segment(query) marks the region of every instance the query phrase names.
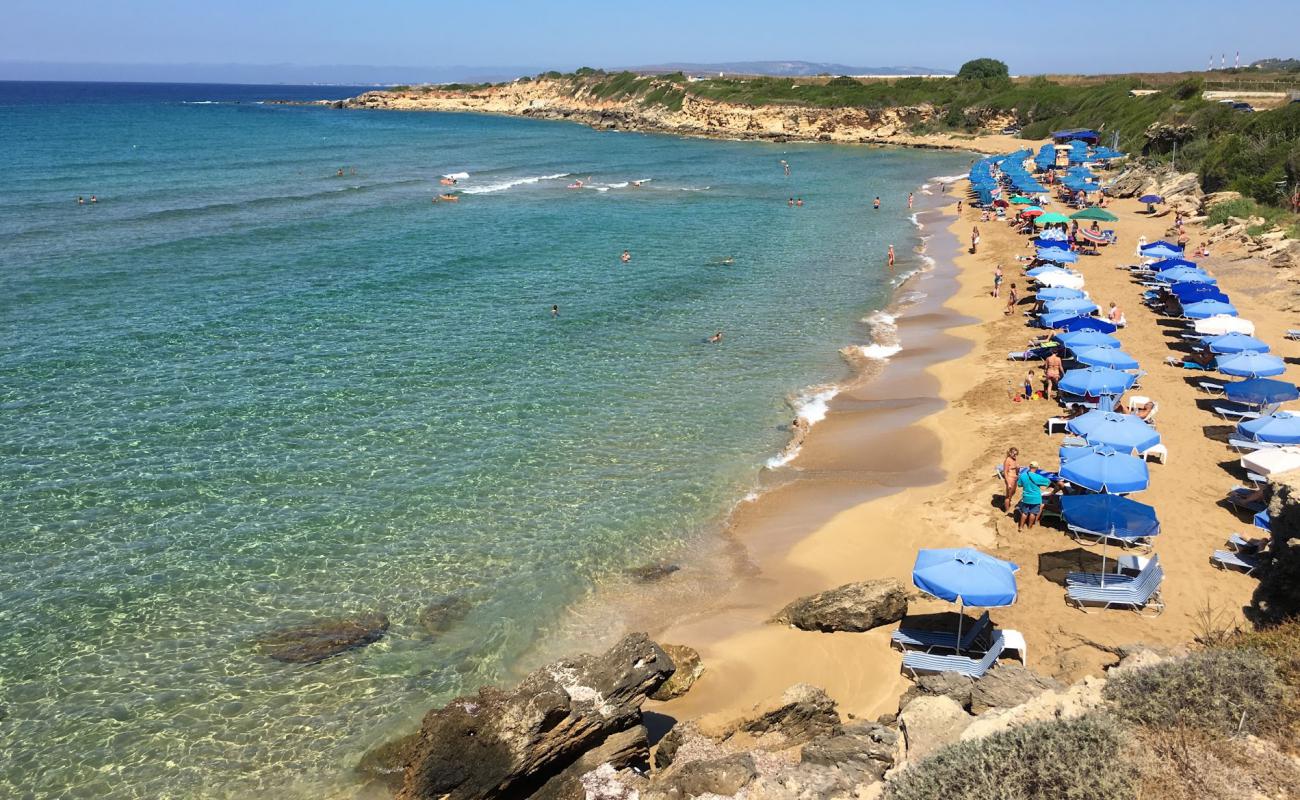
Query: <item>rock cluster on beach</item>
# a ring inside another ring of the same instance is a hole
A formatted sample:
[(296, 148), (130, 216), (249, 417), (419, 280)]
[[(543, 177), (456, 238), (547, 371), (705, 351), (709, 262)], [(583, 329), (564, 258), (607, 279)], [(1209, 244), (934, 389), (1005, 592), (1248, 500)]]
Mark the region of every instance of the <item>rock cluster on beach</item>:
[(895, 579), (887, 578), (853, 583), (795, 600), (773, 617), (772, 622), (792, 625), (803, 630), (829, 632), (861, 632), (901, 620), (907, 612), (907, 595), (901, 583)]

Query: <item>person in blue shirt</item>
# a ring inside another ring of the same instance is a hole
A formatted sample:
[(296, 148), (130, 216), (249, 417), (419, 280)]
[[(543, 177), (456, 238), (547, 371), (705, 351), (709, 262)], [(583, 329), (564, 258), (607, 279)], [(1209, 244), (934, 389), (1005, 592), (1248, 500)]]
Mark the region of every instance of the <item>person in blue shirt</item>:
[(1043, 498), (1042, 489), (1053, 485), (1049, 479), (1037, 472), (1038, 462), (1031, 462), (1029, 469), (1022, 470), (1017, 480), (1017, 485), (1021, 492), (1021, 499), (1017, 507), (1019, 513), (1018, 522), (1018, 532), (1027, 527), (1032, 529), (1041, 515), (1043, 504)]

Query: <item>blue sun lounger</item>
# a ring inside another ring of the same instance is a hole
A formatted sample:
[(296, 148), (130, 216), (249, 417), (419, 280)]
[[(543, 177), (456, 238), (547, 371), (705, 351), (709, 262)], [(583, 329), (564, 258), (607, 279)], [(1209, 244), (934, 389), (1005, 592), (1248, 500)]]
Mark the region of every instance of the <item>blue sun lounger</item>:
[(1086, 612), (1088, 605), (1098, 605), (1107, 609), (1116, 606), (1127, 606), (1137, 613), (1147, 609), (1154, 611), (1153, 616), (1159, 615), (1165, 607), (1159, 596), (1163, 575), (1158, 556), (1153, 556), (1137, 576), (1114, 575), (1106, 574), (1102, 585), (1103, 576), (1097, 573), (1071, 573), (1067, 575), (1067, 600)]
[(903, 654), (902, 668), (913, 677), (923, 672), (934, 673), (953, 672), (973, 678), (980, 678), (991, 668), (1003, 651), (1006, 645), (1002, 632), (998, 631), (994, 633), (990, 648), (979, 660), (960, 655), (939, 655), (918, 651), (908, 651)]
[(1244, 571), (1247, 576), (1251, 574), (1259, 567), (1260, 562), (1257, 556), (1225, 550), (1215, 550), (1211, 557), (1212, 565), (1222, 569), (1239, 569)]
[[(936, 649), (946, 650), (969, 651), (976, 648), (976, 642), (990, 629), (991, 623), (987, 610), (969, 630), (965, 632), (958, 643), (956, 631), (935, 631), (901, 627), (891, 635), (891, 644), (898, 646), (900, 650), (914, 649), (930, 652)], [(978, 652), (984, 652), (984, 648), (978, 648)]]

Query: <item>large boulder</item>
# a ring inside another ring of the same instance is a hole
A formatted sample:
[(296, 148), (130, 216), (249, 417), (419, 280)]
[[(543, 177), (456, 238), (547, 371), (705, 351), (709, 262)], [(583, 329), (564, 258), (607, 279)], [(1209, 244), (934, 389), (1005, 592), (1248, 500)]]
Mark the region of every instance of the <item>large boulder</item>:
[(414, 733), (384, 742), (372, 748), (362, 755), (355, 767), (356, 772), (366, 779), (381, 783), (392, 793), (400, 788), (406, 768), (414, 752), (414, 747), (418, 739), (418, 734)]
[(299, 626), (274, 631), (260, 638), (258, 644), (262, 652), (271, 658), (287, 663), (312, 664), (353, 649), (366, 646), (381, 639), (389, 627), (389, 619), (383, 613), (366, 613), (351, 617), (319, 620)]
[(724, 797), (733, 796), (755, 779), (757, 772), (753, 758), (749, 753), (739, 753), (719, 758), (695, 761), (684, 764), (646, 791), (643, 797), (647, 800), (683, 800), (708, 795)]
[[(469, 800), (477, 798), (521, 797), (544, 791), (550, 779), (565, 784), (582, 776), (568, 771), (589, 751), (609, 743), (616, 752), (601, 758), (644, 759), (648, 754), (641, 714), (642, 703), (671, 676), (674, 665), (662, 649), (643, 634), (630, 634), (601, 656), (585, 655), (562, 660), (533, 671), (512, 691), (489, 687), (426, 713), (399, 793), (398, 800)], [(600, 765), (588, 762), (581, 765), (583, 773)]]
[(868, 722), (846, 726), (841, 734), (814, 740), (802, 747), (800, 759), (801, 764), (838, 770), (850, 779), (849, 783), (867, 783), (881, 778), (896, 762), (902, 738), (898, 730)]
[(888, 578), (847, 584), (834, 589), (798, 599), (788, 605), (770, 621), (788, 624), (804, 630), (829, 632), (838, 631), (860, 632), (901, 620), (907, 611), (907, 594), (897, 579)]
[(950, 697), (964, 708), (969, 708), (974, 682), (970, 677), (954, 672), (920, 674), (916, 677), (914, 685), (905, 692), (899, 703), (899, 708), (905, 707), (913, 698), (928, 695), (938, 695)]
[(977, 715), (989, 709), (1015, 707), (1049, 690), (1056, 690), (1064, 688), (1060, 682), (1018, 665), (1000, 665), (985, 674), (972, 686), (969, 711)]
[(759, 704), (741, 717), (725, 725), (713, 736), (726, 740), (741, 732), (756, 737), (758, 746), (771, 750), (781, 749), (809, 741), (820, 736), (837, 735), (842, 731), (840, 718), (834, 701), (820, 688), (807, 684), (796, 684), (785, 691), (780, 698), (775, 698)]
[(703, 672), (705, 668), (697, 651), (689, 646), (666, 644), (662, 647), (674, 664), (675, 670), (672, 676), (650, 696), (653, 700), (666, 701), (686, 694)]
[(949, 697), (934, 695), (915, 698), (900, 712), (899, 720), (905, 741), (907, 763), (915, 763), (938, 749), (959, 739), (964, 731), (975, 720), (956, 701)]
[(1078, 718), (1104, 705), (1102, 694), (1106, 681), (1089, 675), (1081, 681), (1066, 688), (1051, 689), (1035, 696), (1023, 703), (1011, 708), (989, 710), (977, 717), (965, 727), (960, 736), (962, 740), (977, 739), (1031, 723)]

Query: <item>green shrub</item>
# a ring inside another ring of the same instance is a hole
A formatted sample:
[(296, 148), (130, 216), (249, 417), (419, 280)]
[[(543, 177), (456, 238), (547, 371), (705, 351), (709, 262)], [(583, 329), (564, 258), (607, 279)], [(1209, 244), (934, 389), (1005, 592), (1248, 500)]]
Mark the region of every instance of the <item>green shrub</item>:
[(1132, 773), (1124, 762), (1125, 738), (1117, 726), (1103, 715), (1070, 720), (1030, 724), (981, 739), (954, 744), (944, 748), (902, 773), (886, 790), (888, 800), (1014, 800), (1106, 798), (1110, 800), (1123, 800), (1136, 796)]
[(979, 58), (964, 63), (960, 68), (957, 75), (958, 79), (975, 80), (1005, 79), (1009, 78), (1008, 66), (1004, 62), (990, 58)]
[(828, 86), (857, 86), (861, 82), (849, 76), (842, 75), (831, 79), (827, 83)]
[(1114, 713), (1123, 720), (1157, 729), (1180, 727), (1196, 729), (1215, 734), (1230, 735), (1239, 731), (1261, 734), (1276, 730), (1285, 693), (1274, 662), (1261, 654), (1244, 650), (1208, 650), (1146, 668), (1127, 671), (1109, 679), (1103, 696), (1114, 703)]
[(1223, 202), (1216, 204), (1209, 209), (1207, 214), (1206, 225), (1216, 225), (1226, 223), (1229, 217), (1236, 217), (1240, 219), (1245, 219), (1256, 214), (1257, 208), (1255, 201), (1249, 198), (1240, 198), (1240, 199)]

